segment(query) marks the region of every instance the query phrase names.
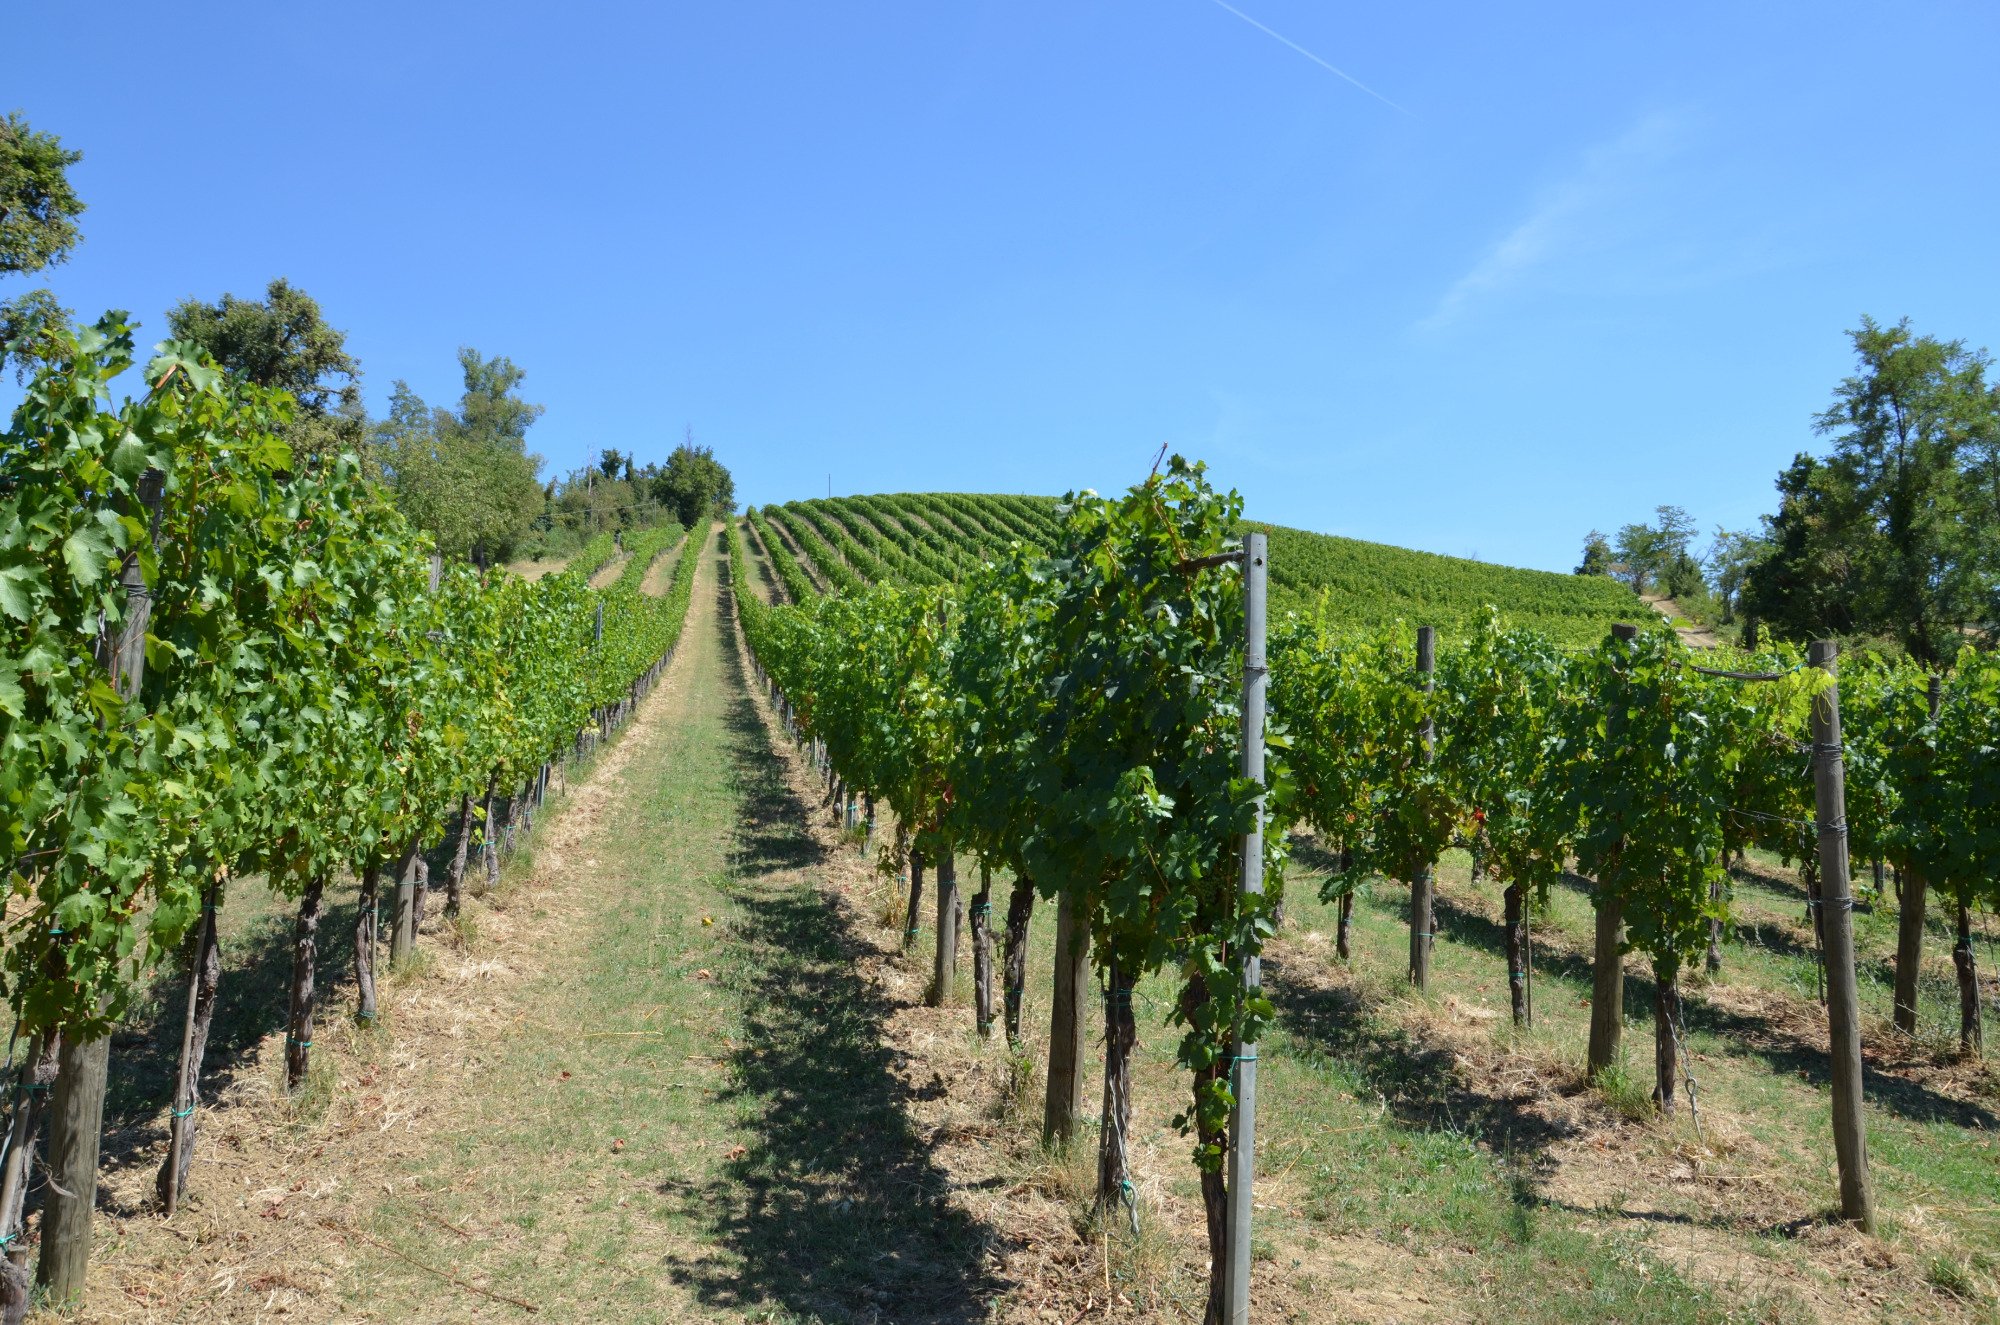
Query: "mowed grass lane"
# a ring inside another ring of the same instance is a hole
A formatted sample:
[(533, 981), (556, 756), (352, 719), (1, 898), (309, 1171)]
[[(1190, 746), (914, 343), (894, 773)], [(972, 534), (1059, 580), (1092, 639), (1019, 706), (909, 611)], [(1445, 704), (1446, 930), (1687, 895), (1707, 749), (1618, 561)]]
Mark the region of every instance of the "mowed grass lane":
[(355, 1314), (391, 1320), (528, 1319), (516, 1298), (550, 1320), (962, 1321), (981, 1318), (989, 1291), (976, 1274), (982, 1231), (944, 1205), (945, 1185), (911, 1131), (880, 1031), (886, 1009), (853, 970), (856, 942), (815, 881), (822, 860), (746, 687), (716, 532), (705, 539), (685, 641), (653, 703), (669, 707), (624, 770), (602, 830), (579, 858), (540, 864), (566, 874), (579, 918), (572, 947), (521, 1000), (521, 1015), (466, 1082), (468, 1126), (440, 1136), (408, 1186), (385, 1195), (368, 1230), (396, 1252), (363, 1249), (348, 1299)]

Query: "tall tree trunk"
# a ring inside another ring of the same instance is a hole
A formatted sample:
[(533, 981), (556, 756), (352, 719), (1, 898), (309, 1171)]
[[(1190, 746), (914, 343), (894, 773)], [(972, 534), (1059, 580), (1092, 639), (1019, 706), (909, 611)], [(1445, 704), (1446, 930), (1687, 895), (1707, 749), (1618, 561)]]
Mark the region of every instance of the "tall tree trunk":
[(909, 876), (909, 883), (903, 944), (905, 951), (913, 945), (919, 931), (923, 894), (924, 859), (920, 849), (912, 847), (907, 856)]
[(58, 1073), (50, 1106), (47, 1191), (41, 1221), (41, 1243), (36, 1278), (49, 1304), (61, 1305), (79, 1301), (84, 1292), (91, 1249), (104, 1099), (108, 1078), (110, 1043), (108, 1035), (82, 1041), (65, 1034), (60, 1048)]
[(1619, 899), (1608, 895), (1600, 882), (1595, 911), (1595, 940), (1593, 962), (1593, 990), (1586, 1075), (1593, 1080), (1616, 1061), (1622, 1036), (1624, 987), (1622, 906)]
[(973, 956), (976, 1029), (982, 1038), (991, 1038), (994, 1011), (992, 901), (990, 866), (983, 859), (980, 864), (980, 889), (973, 899), (969, 911)]
[(358, 991), (356, 1018), (362, 1024), (372, 1024), (378, 1017), (375, 963), (379, 906), (380, 865), (371, 859), (363, 869), (358, 895), (354, 940), (354, 957)]
[(317, 938), (326, 878), (317, 876), (308, 882), (301, 897), (295, 927), (293, 951), (293, 971), (286, 1043), (286, 1081), (288, 1090), (297, 1090), (308, 1074), (314, 1021), (314, 985), (317, 950)]
[(959, 896), (957, 886), (954, 849), (947, 844), (936, 864), (937, 930), (934, 951), (934, 972), (927, 1002), (931, 1007), (943, 1007), (948, 999), (956, 971), (959, 931)]
[(1952, 955), (1958, 982), (1961, 1019), (1961, 1052), (1966, 1055), (1983, 1056), (1983, 1032), (1975, 954), (1972, 944), (1969, 905), (1961, 898), (1956, 906), (1956, 940)]
[(1085, 1051), (1085, 1023), (1079, 1007), (1088, 979), (1090, 939), (1087, 916), (1080, 916), (1072, 893), (1066, 891), (1059, 895), (1045, 1101), (1044, 1142), (1067, 1144), (1074, 1135), (1082, 1103), (1082, 1064)]
[(190, 967), (190, 987), (170, 1129), (170, 1146), (156, 1177), (156, 1191), (166, 1215), (174, 1215), (189, 1174), (196, 1135), (196, 1117), (202, 1066), (219, 988), (220, 968), (216, 913), (218, 882), (211, 882), (204, 895), (203, 906)]
[(1527, 978), (1526, 950), (1527, 946), (1523, 890), (1518, 882), (1510, 882), (1503, 891), (1505, 943), (1510, 999), (1513, 1023), (1518, 1027), (1528, 1025)]
[(475, 803), (468, 791), (462, 798), (460, 822), (456, 843), (447, 878), (447, 894), (443, 914), (448, 918), (456, 918), (460, 911), (463, 889), (463, 883), (475, 815)]
[(1902, 880), (1894, 990), (1893, 1022), (1897, 1029), (1908, 1035), (1915, 1035), (1918, 1017), (1919, 984), (1924, 940), (1927, 882), (1921, 871), (1899, 871)]
[(1435, 865), (1427, 865), (1417, 870), (1411, 886), (1409, 980), (1417, 990), (1427, 990), (1434, 936)]
[(1098, 1169), (1097, 1206), (1100, 1216), (1107, 1216), (1121, 1204), (1136, 1215), (1131, 1190), (1127, 1139), (1131, 1120), (1131, 1059), (1136, 1040), (1136, 1023), (1132, 1007), (1132, 984), (1114, 957), (1107, 967), (1104, 1004), (1105, 1026), (1104, 1087)]
[(1017, 876), (1010, 894), (1005, 937), (1004, 1019), (1006, 1036), (1010, 1045), (1017, 1044), (1021, 1035), (1028, 951), (1028, 936), (1035, 898), (1033, 882), (1025, 876)]
[(0, 1233), (7, 1235), (4, 1260), (0, 1260), (0, 1325), (22, 1325), (31, 1299), (33, 1278), (27, 1266), (29, 1246), (24, 1237), (26, 1196), (32, 1181), (41, 1132), (47, 1117), (50, 1097), (59, 1069), (60, 1035), (51, 1033), (33, 1038), (21, 1070), (14, 1109), (10, 1119), (4, 1176), (0, 1178)]
[(1677, 965), (1664, 965), (1656, 961), (1654, 965), (1655, 985), (1655, 1052), (1656, 1082), (1653, 1098), (1660, 1112), (1669, 1115), (1675, 1112), (1679, 1074), (1678, 1033), (1680, 1018), (1680, 996)]

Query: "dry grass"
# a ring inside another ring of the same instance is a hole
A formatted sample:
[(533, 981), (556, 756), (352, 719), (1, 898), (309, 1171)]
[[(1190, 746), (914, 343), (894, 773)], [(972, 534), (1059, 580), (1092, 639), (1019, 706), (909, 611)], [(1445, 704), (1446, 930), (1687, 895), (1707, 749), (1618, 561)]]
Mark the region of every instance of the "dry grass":
[(566, 567), (570, 559), (566, 558), (529, 559), (509, 563), (507, 569), (512, 573), (530, 582), (559, 572)]
[[(428, 1199), (410, 1172), (436, 1143), (464, 1127), (474, 1111), (471, 1071), (535, 1019), (525, 992), (572, 962), (588, 938), (594, 845), (617, 819), (622, 774), (634, 755), (658, 740), (676, 681), (671, 671), (623, 732), (551, 801), (529, 847), (511, 861), (498, 889), (467, 901), (458, 927), (429, 916), (418, 959), (384, 978), (381, 1021), (365, 1030), (344, 1013), (350, 989), (325, 990), (310, 1079), (295, 1096), (283, 1090), (283, 1033), (270, 1034), (202, 1112), (188, 1201), (171, 1221), (152, 1212), (151, 1183), (166, 1136), (165, 1117), (156, 1120), (157, 1143), (133, 1149), (104, 1174), (104, 1202), (115, 1213), (101, 1220), (88, 1306), (69, 1319), (112, 1323), (269, 1320), (326, 1321), (362, 1318), (344, 1298), (359, 1269), (382, 1260), (366, 1229), (381, 1201), (396, 1196), (423, 1208)], [(448, 1288), (469, 1319), (484, 1283)]]

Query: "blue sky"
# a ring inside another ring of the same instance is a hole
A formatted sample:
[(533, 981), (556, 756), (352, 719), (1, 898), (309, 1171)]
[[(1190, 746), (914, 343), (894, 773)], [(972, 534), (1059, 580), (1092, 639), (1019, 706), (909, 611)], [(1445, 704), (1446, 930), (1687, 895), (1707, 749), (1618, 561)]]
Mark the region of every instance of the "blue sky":
[(81, 149), (86, 243), (51, 283), (79, 313), (131, 308), (153, 333), (179, 297), (254, 294), (283, 274), (316, 296), (362, 362), (374, 411), (399, 377), (435, 401), (455, 399), (457, 346), (512, 356), (547, 413), (530, 438), (557, 473), (603, 445), (662, 459), (688, 426), (731, 467), (748, 502), (863, 490), (1114, 490), (1141, 476), (1161, 443), (1205, 458), (1262, 519), (1497, 561), (1567, 570), (1583, 535), (1681, 503), (1706, 526), (1751, 524), (1850, 360), (1843, 332), (1864, 313), (1998, 346), (1990, 87), (2000, 9), (1978, 5), (1350, 5), (1291, 0), (880, 0), (862, 5), (405, 3), (290, 5), (23, 7), (5, 20), (0, 101)]

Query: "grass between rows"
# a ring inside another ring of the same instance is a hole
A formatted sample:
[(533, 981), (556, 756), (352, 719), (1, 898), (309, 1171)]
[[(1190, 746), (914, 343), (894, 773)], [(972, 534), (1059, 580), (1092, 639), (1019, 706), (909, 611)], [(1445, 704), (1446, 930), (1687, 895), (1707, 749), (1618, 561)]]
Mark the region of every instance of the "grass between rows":
[[(344, 1285), (343, 1319), (526, 1319), (510, 1297), (561, 1320), (946, 1321), (1037, 1318), (1029, 1306), (1083, 1287), (1033, 1281), (1007, 1204), (973, 1205), (947, 1151), (912, 1120), (932, 1099), (926, 1053), (984, 1064), (997, 1089), (952, 1103), (1001, 1154), (1002, 1176), (977, 1187), (1026, 1192), (1064, 1211), (1074, 1266), (1110, 1284), (1115, 1318), (1195, 1319), (1204, 1277), (1194, 1171), (1170, 1118), (1184, 1106), (1165, 977), (1143, 984), (1134, 1160), (1147, 1217), (1137, 1238), (1088, 1216), (1094, 1121), (1068, 1157), (1037, 1147), (1053, 914), (1037, 907), (1024, 1043), (1013, 1050), (972, 1034), (969, 973), (961, 968), (948, 1010), (909, 1035), (910, 1010), (857, 970), (902, 923), (899, 882), (879, 879), (857, 913), (825, 888), (831, 859), (749, 699), (711, 537), (658, 736), (624, 769), (615, 806), (580, 858), (556, 864), (571, 912), (547, 937), (548, 970), (521, 994), (507, 1031), (425, 1086), (450, 1095), (446, 1118), (361, 1225), (394, 1253), (362, 1251)], [(1496, 896), (1466, 884), (1463, 860), (1446, 862), (1431, 995), (1404, 987), (1406, 889), (1379, 883), (1356, 906), (1352, 969), (1332, 958), (1333, 918), (1305, 852), (1292, 870), (1289, 927), (1273, 946), (1267, 976), (1281, 1017), (1262, 1055), (1257, 1269), (1260, 1309), (1275, 1319), (1694, 1322), (1837, 1319), (1991, 1320), (2000, 1169), (1993, 1075), (1949, 1063), (1932, 1040), (1870, 1072), (1869, 1129), (1890, 1257), (1878, 1266), (1822, 1222), (1833, 1192), (1814, 960), (1796, 881), (1763, 859), (1738, 882), (1739, 931), (1716, 987), (1691, 991), (1688, 1027), (1704, 1128), (1621, 1115), (1650, 1084), (1650, 983), (1630, 966), (1627, 1091), (1612, 1098), (1580, 1088), (1588, 993), (1589, 899), (1561, 889), (1537, 915), (1536, 1027), (1508, 1026)], [(281, 971), (285, 908), (247, 902), (227, 915), (233, 972)], [(1881, 1038), (1894, 918), (1890, 906), (1856, 915), (1872, 1055)], [(115, 1086), (112, 1114), (132, 1120), (157, 1110), (166, 1067)], [(283, 1015), (279, 996), (266, 1022), (218, 1023), (217, 1055), (241, 1055)], [(1949, 1025), (1956, 1011), (1947, 967), (1931, 963), (1924, 1020)], [(358, 1052), (392, 1069), (399, 1055), (394, 1011)], [(929, 915), (907, 960), (913, 977), (929, 963)]]

